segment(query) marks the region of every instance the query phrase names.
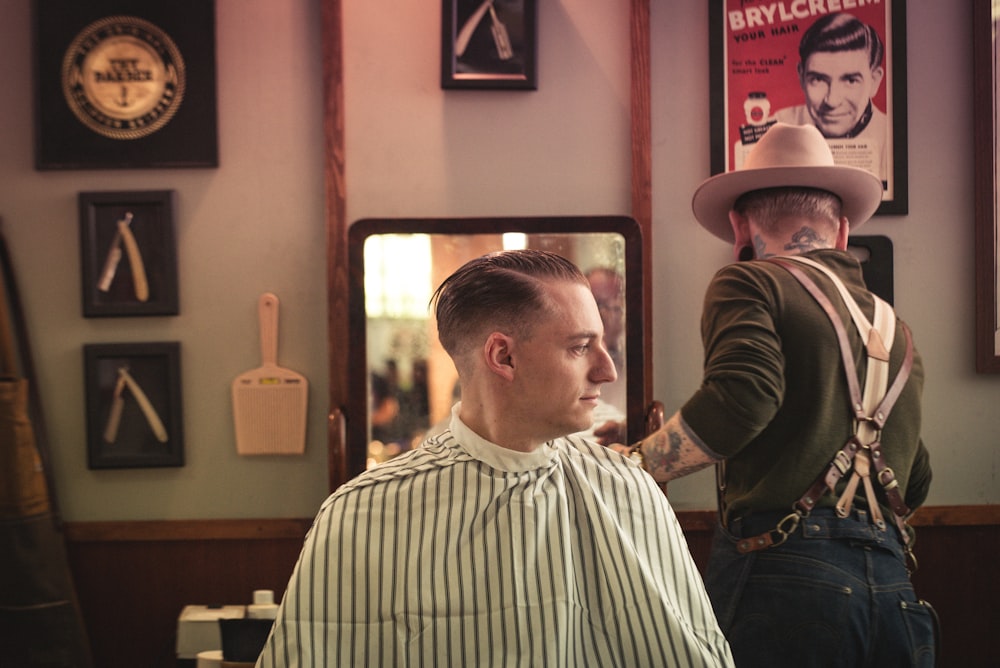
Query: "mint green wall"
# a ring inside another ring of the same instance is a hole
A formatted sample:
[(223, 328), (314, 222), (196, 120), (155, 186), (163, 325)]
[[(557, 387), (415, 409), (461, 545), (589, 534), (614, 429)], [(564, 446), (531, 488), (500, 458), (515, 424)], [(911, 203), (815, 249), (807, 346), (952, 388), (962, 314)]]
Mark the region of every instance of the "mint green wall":
[[(33, 170), (30, 1), (6, 0), (0, 25), (0, 60), (5, 63), (4, 105), (0, 105), (0, 212), (22, 286), (51, 439), (59, 494), (67, 520), (169, 519), (213, 517), (311, 516), (326, 494), (325, 414), (327, 405), (325, 260), (319, 3), (258, 0), (220, 0), (217, 4), (217, 53), (220, 165), (219, 169), (41, 172)], [(164, 340), (181, 342), (186, 465), (182, 468), (89, 470), (86, 461), (82, 344)], [(177, 317), (83, 319), (81, 315), (77, 199), (79, 191), (174, 189), (180, 308)], [(280, 298), (279, 363), (306, 375), (311, 384), (308, 445), (302, 457), (245, 458), (235, 452), (229, 384), (240, 373), (260, 364), (256, 302), (264, 291), (273, 291)]]
[[(5, 104), (0, 106), (0, 215), (20, 273), (56, 462), (55, 473), (67, 520), (311, 517), (326, 494), (325, 416), (327, 405), (320, 0), (217, 0), (217, 53), (221, 166), (217, 169), (43, 172), (33, 170), (29, 0), (6, 0), (0, 34), (0, 61), (5, 62)], [(348, 217), (629, 213), (629, 91), (627, 2), (541, 1), (538, 92), (442, 91), (439, 86), (439, 15), (435, 3), (344, 0)], [(895, 246), (897, 308), (915, 330), (928, 372), (925, 431), (937, 471), (931, 504), (998, 503), (996, 435), (1000, 429), (1000, 377), (977, 376), (973, 364), (973, 237), (971, 99), (971, 13), (964, 3), (908, 3), (910, 215), (875, 219), (864, 231), (890, 236)], [(701, 367), (697, 322), (703, 286), (730, 252), (694, 223), (689, 204), (694, 187), (709, 173), (707, 9), (705, 3), (652, 1), (654, 231), (653, 239), (654, 394), (672, 410), (696, 387)], [(92, 471), (86, 468), (81, 345), (88, 342), (181, 341), (187, 464), (183, 468)], [(77, 195), (80, 191), (175, 189), (181, 310), (177, 317), (85, 319), (80, 315)], [(235, 454), (228, 383), (259, 360), (255, 299), (265, 290), (281, 298), (280, 363), (306, 375), (311, 383), (308, 445), (303, 457), (246, 459)], [(713, 507), (711, 476), (704, 472), (671, 485), (670, 499), (680, 509)]]

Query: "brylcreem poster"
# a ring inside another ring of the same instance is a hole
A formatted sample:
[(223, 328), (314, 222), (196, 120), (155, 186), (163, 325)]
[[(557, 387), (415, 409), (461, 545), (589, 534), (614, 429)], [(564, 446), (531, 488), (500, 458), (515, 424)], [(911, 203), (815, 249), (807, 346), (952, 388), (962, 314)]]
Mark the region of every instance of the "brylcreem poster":
[(895, 34), (893, 27), (905, 25), (902, 4), (888, 0), (714, 0), (711, 14), (713, 139), (713, 172), (738, 170), (750, 149), (774, 122), (815, 125), (827, 139), (836, 162), (863, 168), (877, 175), (883, 182), (883, 205), (894, 202), (905, 210), (905, 144), (905, 130), (896, 119), (905, 119), (905, 109), (895, 109), (906, 88), (896, 58), (905, 64), (903, 34)]

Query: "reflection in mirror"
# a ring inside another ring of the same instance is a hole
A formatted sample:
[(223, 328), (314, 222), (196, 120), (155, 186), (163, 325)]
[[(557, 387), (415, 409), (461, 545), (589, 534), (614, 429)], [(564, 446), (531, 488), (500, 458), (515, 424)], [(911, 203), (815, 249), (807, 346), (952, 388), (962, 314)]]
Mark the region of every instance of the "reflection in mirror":
[(618, 381), (602, 386), (602, 404), (595, 412), (595, 426), (586, 434), (598, 439), (607, 433), (611, 441), (628, 442), (641, 437), (643, 418), (641, 347), (642, 326), (641, 237), (637, 222), (627, 217), (558, 217), (554, 218), (468, 219), (365, 219), (349, 227), (351, 349), (349, 369), (351, 396), (347, 425), (348, 462), (355, 473), (416, 446), (429, 435), (445, 429), (460, 390), (454, 365), (438, 342), (430, 298), (438, 285), (469, 259), (504, 248), (537, 248), (559, 253), (574, 262), (588, 275), (605, 327), (605, 341), (618, 369)]

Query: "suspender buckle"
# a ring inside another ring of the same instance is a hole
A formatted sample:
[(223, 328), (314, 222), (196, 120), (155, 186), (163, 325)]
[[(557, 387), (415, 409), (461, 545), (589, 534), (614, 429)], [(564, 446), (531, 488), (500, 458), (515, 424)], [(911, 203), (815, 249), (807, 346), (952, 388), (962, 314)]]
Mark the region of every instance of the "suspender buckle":
[(845, 474), (852, 467), (852, 458), (842, 450), (839, 450), (836, 454), (832, 463), (840, 472), (841, 476)]
[(803, 516), (799, 511), (795, 510), (780, 520), (774, 528), (764, 533), (752, 537), (739, 540), (736, 546), (739, 553), (745, 554), (759, 550), (778, 546), (786, 542), (789, 537), (798, 527)]
[(879, 483), (881, 484), (886, 491), (893, 489), (898, 487), (898, 482), (896, 479), (894, 471), (891, 467), (886, 467), (877, 473)]
[(773, 544), (779, 545), (785, 542), (791, 534), (795, 532), (799, 525), (802, 518), (801, 513), (797, 510), (790, 513), (780, 520), (776, 526), (775, 531), (779, 536), (779, 540)]

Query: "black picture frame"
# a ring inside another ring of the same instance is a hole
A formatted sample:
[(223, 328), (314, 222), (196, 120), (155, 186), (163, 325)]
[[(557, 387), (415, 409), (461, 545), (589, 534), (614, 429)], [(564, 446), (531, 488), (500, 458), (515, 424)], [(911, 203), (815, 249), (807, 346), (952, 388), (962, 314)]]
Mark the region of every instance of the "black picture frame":
[[(772, 6), (770, 15), (760, 6), (736, 0), (711, 0), (709, 5), (711, 172), (717, 174), (739, 168), (742, 157), (775, 119), (801, 123), (807, 122), (805, 96), (798, 80), (799, 44), (809, 26), (829, 15), (825, 13), (810, 14), (810, 10), (790, 11)], [(860, 3), (839, 13), (850, 14), (875, 30), (884, 46), (882, 64), (883, 74), (872, 100), (870, 119), (860, 135), (828, 139), (837, 164), (850, 164), (868, 169), (883, 179), (885, 194), (876, 214), (908, 214), (908, 147), (906, 80), (906, 0), (883, 0), (878, 3)]]
[(158, 467), (179, 467), (184, 465), (184, 440), (182, 416), (180, 362), (180, 342), (147, 342), (88, 344), (83, 345), (85, 379), (88, 469)]
[(153, 191), (111, 191), (78, 193), (81, 261), (82, 309), (84, 317), (176, 315), (179, 311), (176, 247), (173, 219), (174, 190), (157, 190)]
[(850, 235), (847, 250), (855, 256), (860, 262), (864, 281), (869, 290), (887, 302), (890, 306), (894, 305), (894, 271), (893, 244), (889, 237), (882, 235)]
[(442, 37), (441, 88), (446, 89), (480, 89), (537, 90), (537, 0), (442, 0)]
[(219, 163), (217, 123), (215, 32), (215, 0), (173, 0), (169, 2), (144, 2), (140, 0), (33, 0), (35, 137), (35, 169), (52, 170), (217, 167)]

